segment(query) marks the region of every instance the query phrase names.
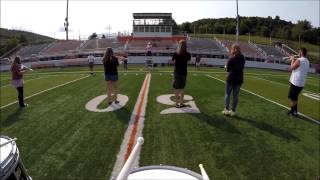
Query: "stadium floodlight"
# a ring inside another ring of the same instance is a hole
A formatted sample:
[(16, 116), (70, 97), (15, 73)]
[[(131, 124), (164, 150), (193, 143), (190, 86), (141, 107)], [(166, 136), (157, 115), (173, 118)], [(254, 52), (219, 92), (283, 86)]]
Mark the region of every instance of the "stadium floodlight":
[(66, 40), (68, 40), (68, 28), (69, 24), (68, 19), (68, 8), (69, 0), (67, 0), (67, 1), (66, 16), (64, 26), (65, 26), (66, 36)]
[(236, 0), (236, 9), (237, 13), (236, 18), (236, 40), (238, 43), (239, 33), (239, 21), (238, 6), (238, 0)]

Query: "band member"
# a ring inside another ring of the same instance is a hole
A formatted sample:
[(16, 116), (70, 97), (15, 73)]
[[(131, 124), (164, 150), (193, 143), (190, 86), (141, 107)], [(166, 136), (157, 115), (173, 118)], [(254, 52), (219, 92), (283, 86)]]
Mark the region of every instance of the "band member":
[[(243, 56), (241, 52), (240, 47), (238, 44), (233, 44), (231, 48), (231, 56), (229, 60), (228, 61), (226, 68), (228, 74), (226, 82), (225, 103), (225, 107), (223, 111), (221, 112), (225, 115), (229, 115), (234, 116), (236, 115), (237, 106), (238, 102), (238, 97), (241, 86), (243, 82), (243, 73), (245, 62), (244, 56)], [(230, 111), (229, 103), (230, 105), (230, 100), (231, 92), (233, 92), (233, 99), (232, 108)]]
[(125, 58), (118, 56), (114, 56), (113, 49), (110, 47), (108, 47), (106, 51), (102, 60), (103, 60), (104, 70), (106, 84), (107, 90), (107, 95), (108, 95), (107, 99), (109, 106), (113, 102), (116, 104), (120, 103), (119, 102), (117, 99), (118, 91), (117, 86), (118, 76), (118, 72), (117, 68), (119, 65), (119, 59), (123, 60)]
[(28, 69), (21, 64), (21, 59), (18, 55), (14, 60), (11, 66), (12, 82), (12, 86), (17, 89), (18, 93), (18, 97), (19, 107), (22, 108), (26, 107), (29, 105), (25, 103), (24, 102), (24, 98), (23, 91), (24, 93), (23, 86), (24, 86), (23, 75), (27, 70)]
[(199, 71), (200, 67), (201, 59), (199, 55), (197, 55), (195, 61), (195, 65), (196, 69), (198, 69)]
[(302, 47), (299, 51), (299, 58), (295, 58), (293, 55), (291, 58), (291, 64), (289, 68), (290, 71), (292, 71), (290, 79), (290, 87), (288, 95), (289, 100), (290, 98), (291, 104), (290, 102), (291, 109), (288, 113), (288, 115), (298, 116), (298, 98), (299, 94), (302, 90), (305, 84), (305, 82), (309, 69), (309, 60), (306, 58), (307, 54), (307, 49)]
[(152, 51), (151, 53), (152, 46), (151, 42), (148, 42), (146, 48), (147, 51), (146, 56), (147, 54), (146, 63), (146, 69), (149, 71), (151, 71), (153, 66), (152, 57), (151, 58), (152, 54)]
[(95, 58), (93, 54), (90, 54), (87, 59), (88, 59), (89, 67), (91, 76), (92, 75), (94, 74), (93, 71), (94, 64)]
[(123, 63), (124, 70), (127, 71), (128, 69), (128, 57), (126, 56), (124, 56)]
[(173, 55), (172, 60), (174, 63), (174, 75), (173, 88), (175, 89), (176, 107), (179, 108), (185, 107), (187, 106), (183, 103), (184, 97), (184, 89), (186, 85), (187, 69), (188, 60), (189, 62), (191, 59), (191, 55), (187, 50), (187, 45), (185, 40), (181, 40), (178, 47), (177, 51)]

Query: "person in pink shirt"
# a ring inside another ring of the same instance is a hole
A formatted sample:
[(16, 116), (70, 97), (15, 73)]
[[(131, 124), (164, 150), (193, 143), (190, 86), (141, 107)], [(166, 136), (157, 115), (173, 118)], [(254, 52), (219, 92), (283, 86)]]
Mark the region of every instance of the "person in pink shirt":
[(23, 88), (24, 81), (23, 80), (23, 74), (26, 72), (27, 68), (21, 64), (21, 60), (19, 56), (16, 56), (11, 66), (11, 70), (12, 80), (12, 86), (17, 89), (18, 93), (18, 98), (19, 106), (20, 108), (24, 108), (24, 107), (28, 106), (28, 105), (24, 103)]

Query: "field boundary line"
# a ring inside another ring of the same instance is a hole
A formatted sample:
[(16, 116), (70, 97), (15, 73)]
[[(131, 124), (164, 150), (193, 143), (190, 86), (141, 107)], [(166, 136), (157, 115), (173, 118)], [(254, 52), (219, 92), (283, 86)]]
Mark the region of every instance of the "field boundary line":
[[(277, 105), (284, 108), (288, 110), (290, 110), (290, 108), (277, 102), (276, 102), (265, 97), (255, 93), (249, 90), (242, 88), (240, 89), (248, 93), (256, 96), (267, 101)], [(307, 119), (312, 122), (317, 124), (320, 125), (320, 122), (304, 114), (299, 112), (299, 115)], [(208, 77), (219, 81), (225, 84), (225, 81), (222, 80), (218, 78), (214, 77), (210, 75), (205, 75)]]
[[(253, 76), (249, 76), (251, 77), (262, 80), (276, 84), (288, 87), (291, 87), (289, 85), (282, 83), (270, 80), (259, 77)], [(318, 93), (312, 92), (304, 89), (302, 90), (308, 93), (316, 94)]]
[[(145, 79), (141, 88), (133, 111), (131, 115), (127, 130), (126, 131), (123, 140), (121, 144), (119, 153), (117, 155), (117, 159), (114, 165), (111, 176), (114, 178), (118, 175), (121, 169), (128, 158), (135, 144), (138, 137), (142, 136), (142, 132), (144, 127), (145, 116), (147, 104), (149, 90), (151, 78), (151, 74), (149, 73), (148, 73), (145, 78)], [(133, 162), (133, 167), (138, 167), (139, 165), (140, 153), (140, 149), (134, 163)]]
[[(86, 75), (88, 76), (83, 77), (70, 81), (67, 82), (56, 86), (50, 88), (36, 93), (31, 95), (24, 98), (25, 100), (35, 96), (46, 92), (60, 87), (64, 86), (77, 81), (81, 80), (90, 76), (91, 75)], [(0, 109), (2, 109), (12, 105), (18, 102), (19, 101), (15, 101), (13, 102), (12, 102), (6, 105), (0, 107)]]

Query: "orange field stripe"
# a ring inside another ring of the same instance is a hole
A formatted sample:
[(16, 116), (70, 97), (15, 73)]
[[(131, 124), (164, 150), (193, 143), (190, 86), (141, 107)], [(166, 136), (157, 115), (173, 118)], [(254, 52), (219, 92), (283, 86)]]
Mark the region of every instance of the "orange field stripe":
[(128, 142), (126, 153), (125, 155), (123, 165), (126, 162), (133, 148), (135, 142), (135, 138), (137, 133), (138, 128), (138, 124), (141, 114), (141, 112), (145, 96), (147, 89), (147, 82), (149, 81), (150, 75), (149, 73), (147, 76), (147, 77), (144, 82), (143, 86), (143, 90), (139, 100), (140, 101), (138, 105), (137, 114), (136, 112), (135, 119), (133, 124), (133, 128), (131, 132), (129, 141)]

